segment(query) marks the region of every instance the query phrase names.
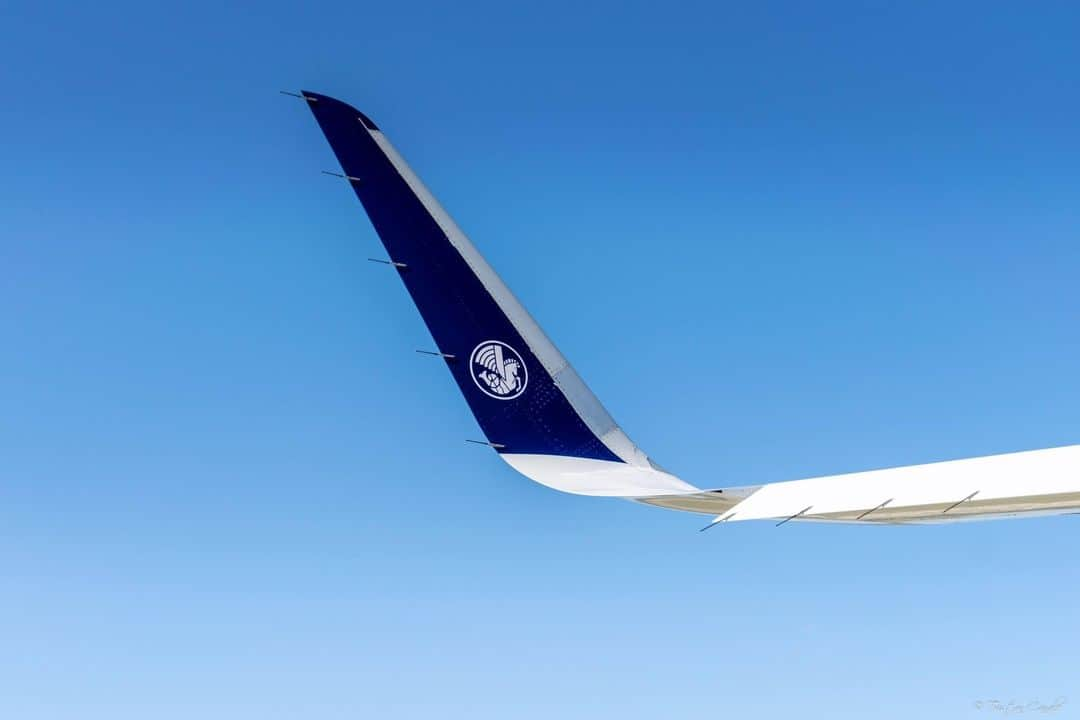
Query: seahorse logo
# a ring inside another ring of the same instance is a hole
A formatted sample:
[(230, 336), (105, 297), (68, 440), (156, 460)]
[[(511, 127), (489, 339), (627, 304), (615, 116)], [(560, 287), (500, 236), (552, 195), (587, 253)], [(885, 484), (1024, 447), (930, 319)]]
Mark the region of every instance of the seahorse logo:
[(470, 360), (470, 371), (475, 382), (482, 391), (491, 397), (502, 400), (514, 399), (524, 392), (528, 379), (526, 367), (520, 355), (508, 345), (499, 341), (489, 340), (481, 343), (473, 350)]

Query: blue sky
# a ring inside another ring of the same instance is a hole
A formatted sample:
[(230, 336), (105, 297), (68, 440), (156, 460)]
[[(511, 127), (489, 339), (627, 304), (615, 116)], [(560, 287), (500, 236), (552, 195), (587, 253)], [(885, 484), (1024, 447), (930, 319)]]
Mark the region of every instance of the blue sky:
[(397, 278), (364, 260), (381, 249), (349, 189), (318, 173), (335, 161), (305, 106), (276, 92), (304, 88), (339, 96), (375, 118), (636, 441), (665, 466), (698, 486), (739, 485), (1080, 442), (1077, 311), (1080, 10), (1072, 3), (378, 3), (13, 3), (0, 23), (0, 131), (5, 139), (0, 174), (0, 398), (0, 716), (16, 718), (396, 718), (987, 717), (974, 700), (1067, 700), (1058, 717), (1080, 716), (1080, 571), (1075, 517), (911, 529), (739, 523), (699, 535), (696, 516), (556, 494), (515, 475), (490, 452), (462, 441), (479, 433), (445, 370), (412, 352), (431, 343)]

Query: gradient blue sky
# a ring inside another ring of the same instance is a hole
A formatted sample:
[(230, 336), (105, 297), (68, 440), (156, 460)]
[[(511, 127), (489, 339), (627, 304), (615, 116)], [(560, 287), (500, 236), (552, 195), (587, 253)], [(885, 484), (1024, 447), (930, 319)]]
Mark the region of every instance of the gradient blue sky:
[(553, 493), (514, 474), (490, 452), (462, 441), (479, 433), (444, 369), (412, 352), (431, 343), (397, 278), (363, 259), (381, 250), (350, 190), (318, 172), (335, 162), (306, 107), (276, 91), (304, 88), (341, 96), (378, 122), (641, 446), (688, 481), (713, 488), (1080, 442), (1078, 309), (1080, 9), (1073, 3), (345, 3), (14, 2), (0, 20), (0, 263), (0, 452), (0, 717), (37, 719), (343, 718), (990, 717), (974, 700), (1068, 700), (1058, 717), (1080, 717), (1080, 521), (1071, 517), (926, 528), (737, 524), (699, 535), (699, 517)]

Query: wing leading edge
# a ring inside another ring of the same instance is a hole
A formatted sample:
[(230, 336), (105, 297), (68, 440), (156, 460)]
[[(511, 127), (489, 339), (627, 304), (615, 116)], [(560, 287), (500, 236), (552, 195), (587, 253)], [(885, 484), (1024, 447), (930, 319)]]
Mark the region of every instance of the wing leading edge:
[(874, 523), (922, 523), (1039, 513), (1080, 512), (1080, 445), (768, 484), (763, 486), (702, 491), (656, 466), (627, 436), (569, 363), (367, 115), (332, 97), (304, 91), (303, 95), (389, 255), (388, 263), (396, 270), (435, 340), (438, 350), (489, 443), (511, 467), (535, 481), (558, 490), (576, 494), (627, 498), (652, 505), (714, 516), (713, 524), (756, 519)]

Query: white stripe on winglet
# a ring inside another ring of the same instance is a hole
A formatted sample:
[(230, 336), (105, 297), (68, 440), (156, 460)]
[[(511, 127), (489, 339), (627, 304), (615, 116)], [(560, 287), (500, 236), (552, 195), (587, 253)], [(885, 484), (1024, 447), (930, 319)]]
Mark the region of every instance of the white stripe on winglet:
[(592, 459), (561, 456), (524, 454), (501, 454), (502, 458), (516, 470), (534, 481), (560, 491), (582, 495), (638, 498), (696, 493), (698, 489), (670, 474), (654, 468)]

